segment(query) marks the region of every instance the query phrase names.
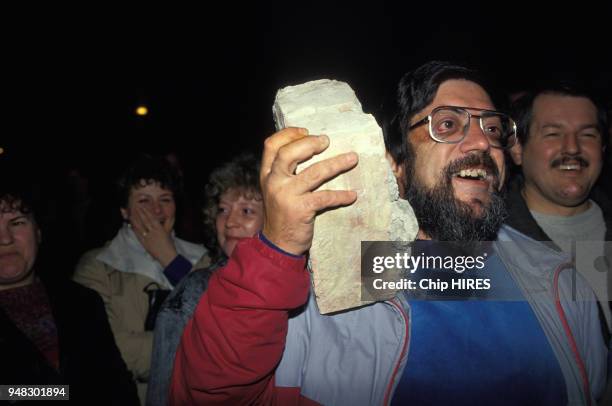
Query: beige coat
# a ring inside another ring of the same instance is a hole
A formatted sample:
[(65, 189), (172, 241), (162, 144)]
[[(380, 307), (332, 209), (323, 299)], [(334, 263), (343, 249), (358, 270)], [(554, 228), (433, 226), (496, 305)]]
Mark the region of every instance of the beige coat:
[[(138, 274), (117, 271), (108, 265), (96, 259), (102, 249), (92, 250), (84, 254), (78, 264), (74, 276), (75, 281), (98, 292), (104, 301), (108, 318), (118, 346), (125, 362), (138, 382), (138, 392), (143, 404), (149, 375), (153, 338), (153, 332), (143, 330), (148, 310), (148, 295), (143, 290), (149, 283), (154, 282), (151, 278)], [(210, 265), (210, 260), (206, 254), (193, 268), (199, 268)]]

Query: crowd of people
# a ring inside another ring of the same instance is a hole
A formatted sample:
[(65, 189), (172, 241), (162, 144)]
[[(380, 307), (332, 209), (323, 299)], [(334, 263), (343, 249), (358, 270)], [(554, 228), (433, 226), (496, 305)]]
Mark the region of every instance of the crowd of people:
[(383, 130), (388, 159), (403, 198), (411, 204), (419, 226), (417, 240), (461, 242), (468, 251), (488, 240), (486, 272), (517, 300), (416, 300), (399, 291), (394, 299), (323, 316), (318, 310), (307, 263), (317, 214), (352, 204), (358, 197), (354, 190), (317, 190), (326, 181), (359, 165), (359, 157), (352, 152), (324, 160), (296, 174), (296, 165), (327, 149), (329, 137), (300, 128), (285, 128), (265, 139), (262, 161), (249, 152), (233, 157), (212, 171), (202, 188), (201, 221), (188, 216), (190, 235), (204, 235), (203, 241), (191, 242), (176, 236), (177, 202), (182, 199), (182, 176), (170, 158), (144, 155), (134, 160), (116, 182), (121, 225), (113, 238), (101, 247), (82, 253), (74, 270), (54, 275), (55, 264), (36, 260), (47, 239), (36, 215), (44, 199), (32, 195), (27, 184), (0, 183), (0, 316), (3, 366), (0, 370), (0, 384), (70, 385), (71, 400), (97, 404), (197, 405), (201, 404), (350, 405), (398, 404), (433, 405), (589, 405), (612, 404), (611, 328), (612, 207), (609, 177), (611, 122), (608, 107), (591, 89), (575, 82), (542, 83), (510, 101), (476, 70), (445, 62), (429, 62), (405, 74), (377, 117)]

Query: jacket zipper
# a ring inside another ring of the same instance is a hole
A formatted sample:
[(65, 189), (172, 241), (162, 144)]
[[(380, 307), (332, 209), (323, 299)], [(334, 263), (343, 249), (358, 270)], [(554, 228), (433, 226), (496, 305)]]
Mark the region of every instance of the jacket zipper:
[(591, 406), (591, 397), (589, 381), (584, 362), (581, 357), (575, 340), (566, 318), (565, 314), (560, 301), (560, 296), (558, 286), (558, 281), (561, 271), (573, 264), (569, 263), (566, 263), (559, 266), (554, 273), (553, 288), (553, 293), (557, 312), (560, 318), (566, 335), (582, 378), (583, 389), (588, 406)]
[(405, 336), (403, 344), (401, 353), (392, 375), (390, 381), (386, 390), (383, 405), (389, 405), (391, 400), (391, 392), (402, 360), (405, 356), (410, 338), (409, 335), (409, 319), (401, 304), (397, 304), (394, 298), (388, 302), (398, 309), (404, 320), (405, 324)]

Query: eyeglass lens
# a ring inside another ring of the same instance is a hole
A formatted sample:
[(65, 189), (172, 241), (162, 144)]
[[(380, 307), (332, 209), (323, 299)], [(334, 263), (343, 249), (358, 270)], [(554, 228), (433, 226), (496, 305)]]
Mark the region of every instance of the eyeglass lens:
[[(431, 127), (434, 137), (442, 141), (449, 142), (459, 142), (467, 133), (470, 123), (470, 115), (465, 109), (458, 109), (444, 108), (435, 111), (432, 115), (431, 123)], [(498, 147), (505, 147), (512, 133), (513, 126), (509, 117), (501, 113), (489, 112), (483, 112), (481, 116), (472, 115), (475, 119), (477, 116), (480, 120), (480, 127), (487, 137), (491, 145)]]

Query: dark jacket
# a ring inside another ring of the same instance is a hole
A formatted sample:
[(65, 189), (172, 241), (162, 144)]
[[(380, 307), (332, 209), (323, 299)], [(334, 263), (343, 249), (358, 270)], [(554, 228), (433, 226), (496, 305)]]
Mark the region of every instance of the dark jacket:
[(82, 404), (119, 405), (139, 405), (135, 385), (115, 343), (101, 298), (93, 291), (70, 281), (53, 283), (43, 280), (57, 329), (59, 349), (59, 371), (52, 367), (33, 343), (19, 330), (5, 313), (0, 308), (0, 358), (2, 365), (0, 369), (0, 384), (24, 384), (70, 385), (70, 400)]

